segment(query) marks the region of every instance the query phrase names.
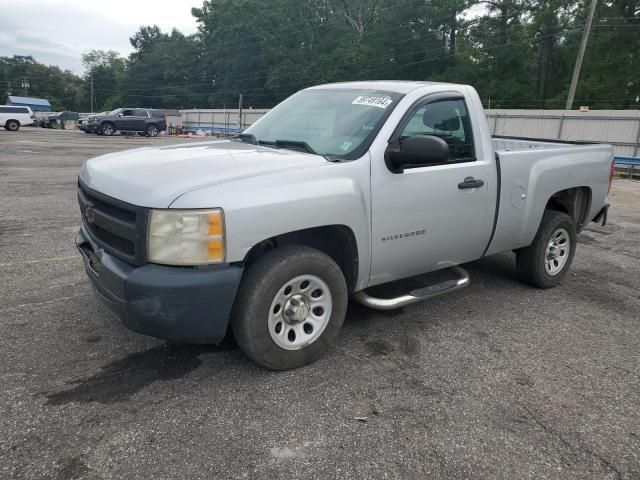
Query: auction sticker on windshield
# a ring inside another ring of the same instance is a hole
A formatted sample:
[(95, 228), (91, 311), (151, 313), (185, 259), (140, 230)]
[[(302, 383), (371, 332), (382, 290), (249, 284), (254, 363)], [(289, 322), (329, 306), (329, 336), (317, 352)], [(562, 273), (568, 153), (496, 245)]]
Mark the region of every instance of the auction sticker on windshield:
[(353, 100), (352, 104), (357, 105), (364, 105), (377, 107), (385, 109), (393, 102), (389, 97), (373, 96), (358, 96)]

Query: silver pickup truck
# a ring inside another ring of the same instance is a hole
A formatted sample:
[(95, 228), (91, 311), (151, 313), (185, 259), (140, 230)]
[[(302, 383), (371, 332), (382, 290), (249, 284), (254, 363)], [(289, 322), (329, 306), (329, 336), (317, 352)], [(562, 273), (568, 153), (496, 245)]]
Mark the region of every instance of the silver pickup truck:
[[(243, 351), (258, 364), (273, 369), (295, 368), (319, 358), (339, 333), (349, 297), (375, 309), (393, 309), (467, 286), (470, 278), (460, 265), (498, 252), (515, 251), (518, 275), (526, 282), (540, 288), (554, 287), (565, 277), (576, 249), (576, 234), (590, 221), (606, 222), (608, 191), (612, 176), (612, 148), (608, 145), (491, 137), (479, 95), (470, 86), (427, 82), (376, 81), (324, 85), (306, 89), (286, 99), (237, 138), (191, 144), (143, 148), (88, 159), (79, 174), (78, 191), (82, 222), (76, 243), (98, 297), (126, 327), (141, 333), (182, 342), (218, 343), (230, 328)], [(372, 295), (368, 287), (447, 268), (453, 278), (390, 298)]]

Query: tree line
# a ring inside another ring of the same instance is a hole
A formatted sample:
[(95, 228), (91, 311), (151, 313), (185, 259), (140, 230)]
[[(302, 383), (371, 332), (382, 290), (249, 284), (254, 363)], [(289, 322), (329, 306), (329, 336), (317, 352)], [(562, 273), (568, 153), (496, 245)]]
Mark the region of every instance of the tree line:
[[(87, 72), (81, 77), (30, 61), (21, 63), (13, 59), (0, 58), (0, 81), (21, 76), (25, 68), (52, 72), (41, 92), (50, 92), (55, 105), (65, 105), (84, 111), (91, 109), (90, 81), (93, 76), (95, 109), (104, 110), (124, 105), (163, 108), (237, 108), (241, 94), (244, 107), (268, 108), (302, 87), (329, 82), (370, 79), (436, 80), (471, 84), (477, 88), (485, 105), (494, 108), (563, 108), (588, 12), (588, 1), (560, 0), (210, 0), (191, 10), (198, 26), (197, 34), (185, 35), (178, 31), (164, 32), (156, 26), (142, 26), (130, 40), (134, 50), (126, 59), (111, 51), (90, 51), (82, 57)], [(599, 0), (574, 105), (588, 105), (593, 109), (628, 109), (640, 106), (640, 0)], [(40, 84), (32, 80), (33, 94)]]

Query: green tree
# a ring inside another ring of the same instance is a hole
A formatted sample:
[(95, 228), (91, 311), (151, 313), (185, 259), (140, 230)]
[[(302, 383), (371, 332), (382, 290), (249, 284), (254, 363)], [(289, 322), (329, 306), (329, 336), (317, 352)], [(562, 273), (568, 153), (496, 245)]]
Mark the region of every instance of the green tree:
[(0, 57), (0, 91), (6, 95), (10, 94), (48, 99), (54, 110), (78, 110), (77, 96), (81, 83), (81, 79), (70, 71), (61, 69), (55, 66), (47, 66), (40, 63), (30, 56), (15, 56), (11, 57)]
[(88, 112), (91, 108), (91, 100), (90, 96), (91, 88), (91, 79), (93, 76), (94, 94), (94, 107), (97, 111), (108, 110), (118, 107), (122, 103), (122, 99), (120, 93), (120, 86), (127, 67), (127, 62), (118, 52), (112, 51), (92, 50), (82, 55), (82, 62), (85, 69), (81, 91), (79, 95), (79, 101)]
[(135, 50), (129, 57), (128, 67), (124, 75), (120, 92), (122, 100), (129, 105), (165, 108), (180, 108), (206, 105), (207, 92), (212, 84), (208, 82), (200, 61), (200, 46), (194, 36), (187, 36), (174, 29), (169, 34), (163, 33), (157, 26), (142, 27), (130, 40)]

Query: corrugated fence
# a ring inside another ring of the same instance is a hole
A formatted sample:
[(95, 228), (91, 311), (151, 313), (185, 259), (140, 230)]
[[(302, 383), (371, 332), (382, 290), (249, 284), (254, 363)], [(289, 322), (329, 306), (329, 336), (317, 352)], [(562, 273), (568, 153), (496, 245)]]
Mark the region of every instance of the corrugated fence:
[(251, 125), (270, 110), (266, 109), (243, 109), (241, 113), (238, 109), (229, 110), (221, 109), (195, 109), (193, 110), (181, 110), (182, 120), (182, 127), (187, 131), (198, 131), (223, 133), (240, 132)]
[(486, 111), (490, 129), (493, 135), (500, 135), (578, 141), (602, 142), (614, 145), (615, 156), (637, 157), (639, 153), (640, 131), (640, 110), (597, 110), (585, 112), (581, 112), (574, 110), (536, 110), (494, 109)]

